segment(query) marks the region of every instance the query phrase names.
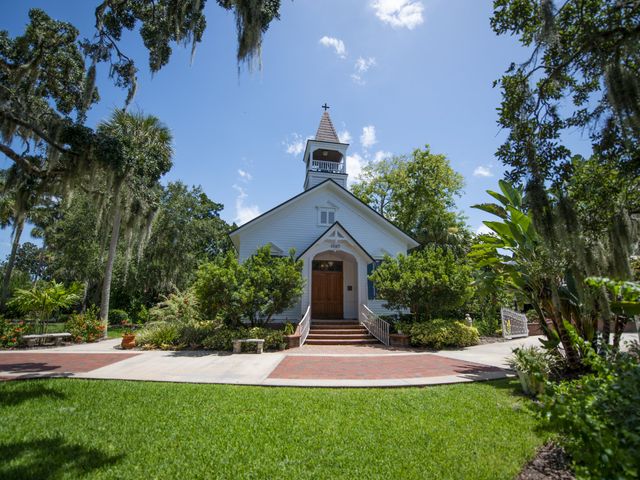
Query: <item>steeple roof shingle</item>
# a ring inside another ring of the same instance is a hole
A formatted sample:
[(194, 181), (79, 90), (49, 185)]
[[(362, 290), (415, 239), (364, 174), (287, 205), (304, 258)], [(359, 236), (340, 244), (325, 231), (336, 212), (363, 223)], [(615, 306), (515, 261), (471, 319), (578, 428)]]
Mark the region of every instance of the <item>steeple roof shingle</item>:
[(315, 140), (320, 141), (329, 142), (340, 143), (339, 139), (331, 120), (327, 111), (325, 111), (322, 116), (320, 122), (315, 138)]

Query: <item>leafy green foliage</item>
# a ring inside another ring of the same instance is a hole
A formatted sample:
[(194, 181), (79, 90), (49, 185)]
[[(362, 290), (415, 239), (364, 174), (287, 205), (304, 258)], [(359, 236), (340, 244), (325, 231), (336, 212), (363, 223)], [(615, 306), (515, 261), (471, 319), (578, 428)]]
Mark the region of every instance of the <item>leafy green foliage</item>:
[(471, 269), (464, 258), (457, 258), (451, 250), (433, 246), (427, 246), (422, 250), (413, 252), (408, 255), (400, 255), (396, 258), (386, 257), (380, 266), (370, 276), (376, 287), (377, 294), (386, 301), (388, 308), (395, 309), (411, 308), (412, 312), (427, 317), (446, 314), (464, 304), (471, 297)]
[(638, 152), (640, 133), (640, 92), (637, 68), (640, 57), (640, 37), (637, 26), (640, 19), (640, 6), (635, 2), (619, 2), (608, 0), (570, 0), (562, 2), (531, 0), (495, 0), (491, 26), (498, 35), (515, 35), (530, 54), (529, 59), (511, 65), (504, 76), (497, 83), (502, 88), (503, 100), (499, 109), (499, 125), (509, 131), (507, 140), (496, 154), (507, 165), (512, 167), (511, 178), (517, 180), (532, 176), (538, 181), (552, 180), (559, 183), (571, 176), (571, 152), (562, 143), (564, 133), (577, 128), (589, 131), (594, 150), (603, 163), (618, 163), (629, 177), (636, 177), (640, 166)]
[(112, 309), (109, 314), (109, 321), (111, 325), (121, 325), (129, 321), (129, 315), (126, 311), (118, 309)]
[(578, 478), (605, 478), (628, 479), (637, 478), (640, 474), (640, 458), (638, 454), (640, 447), (640, 411), (637, 406), (640, 399), (640, 369), (638, 344), (628, 353), (618, 353), (607, 359), (595, 353), (588, 343), (584, 342), (582, 347), (586, 352), (586, 362), (592, 371), (576, 380), (563, 382), (552, 386), (552, 393), (543, 400), (542, 413), (548, 427), (559, 434), (567, 451), (572, 457)]
[(270, 247), (265, 246), (258, 249), (255, 254), (240, 264), (234, 254), (230, 252), (200, 267), (194, 287), (195, 293), (200, 302), (205, 316), (209, 318), (222, 318), (228, 326), (236, 326), (242, 318), (248, 319), (253, 327), (268, 323), (274, 315), (291, 307), (302, 293), (304, 282), (302, 275), (302, 261), (294, 258), (292, 251), (288, 257), (272, 257)]
[(136, 344), (145, 347), (166, 349), (170, 350), (180, 346), (181, 328), (185, 325), (175, 322), (162, 322), (152, 322), (145, 324), (144, 328), (137, 332), (136, 337)]
[(351, 188), (353, 193), (372, 208), (404, 230), (410, 233), (422, 244), (434, 243), (458, 246), (465, 243), (468, 233), (461, 217), (455, 211), (455, 198), (460, 195), (464, 183), (462, 176), (451, 168), (449, 161), (444, 155), (431, 153), (430, 148), (425, 145), (425, 149), (415, 149), (411, 155), (396, 157), (370, 163), (364, 167), (359, 181), (353, 184)]
[(191, 291), (177, 292), (171, 294), (155, 306), (149, 312), (149, 320), (153, 322), (163, 322), (184, 323), (196, 321), (200, 321), (200, 308), (195, 294)]
[(93, 342), (101, 339), (104, 335), (104, 326), (98, 317), (98, 310), (94, 305), (83, 313), (73, 313), (65, 324), (65, 331), (72, 334), (72, 336), (75, 342)]
[(50, 282), (39, 282), (29, 289), (17, 289), (9, 303), (13, 307), (17, 309), (25, 315), (32, 315), (36, 321), (36, 329), (40, 326), (42, 322), (47, 322), (58, 311), (69, 308), (78, 303), (80, 299), (79, 292), (81, 289), (80, 285), (76, 284), (66, 287), (61, 283), (54, 281)]
[(457, 348), (466, 347), (478, 344), (479, 340), (479, 335), (477, 329), (466, 325), (459, 321), (443, 319), (432, 319), (432, 320), (407, 324), (402, 327), (402, 331), (411, 335), (411, 344), (415, 346), (436, 349)]
[(528, 347), (521, 347), (513, 349), (512, 355), (507, 360), (509, 367), (518, 372), (521, 381), (521, 385), (525, 394), (536, 395), (544, 392), (545, 383), (548, 379), (551, 372), (551, 360), (550, 355), (539, 347), (530, 346)]

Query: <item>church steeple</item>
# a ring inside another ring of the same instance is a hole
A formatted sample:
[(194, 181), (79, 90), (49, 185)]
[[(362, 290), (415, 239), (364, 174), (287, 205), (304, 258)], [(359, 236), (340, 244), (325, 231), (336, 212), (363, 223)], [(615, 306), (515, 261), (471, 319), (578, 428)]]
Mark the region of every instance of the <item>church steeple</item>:
[(346, 152), (349, 145), (340, 141), (327, 110), (330, 107), (323, 105), (324, 111), (321, 117), (317, 132), (315, 138), (308, 140), (303, 158), (306, 165), (306, 174), (304, 188), (306, 190), (318, 184), (327, 179), (332, 179), (345, 188), (347, 184), (346, 159)]

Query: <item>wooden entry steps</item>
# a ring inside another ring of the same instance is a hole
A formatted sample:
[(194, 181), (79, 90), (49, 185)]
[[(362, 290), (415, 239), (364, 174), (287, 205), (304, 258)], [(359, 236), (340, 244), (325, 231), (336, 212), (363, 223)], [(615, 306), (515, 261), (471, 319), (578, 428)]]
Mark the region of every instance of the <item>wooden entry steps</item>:
[(312, 320), (309, 333), (305, 344), (314, 345), (364, 345), (381, 343), (373, 336), (356, 320), (341, 320)]

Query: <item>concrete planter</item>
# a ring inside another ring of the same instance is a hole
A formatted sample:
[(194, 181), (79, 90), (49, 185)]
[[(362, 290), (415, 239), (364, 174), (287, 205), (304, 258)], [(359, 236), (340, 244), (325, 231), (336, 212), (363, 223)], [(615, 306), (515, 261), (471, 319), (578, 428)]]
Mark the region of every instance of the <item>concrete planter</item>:
[(389, 336), (390, 342), (390, 346), (395, 347), (399, 347), (408, 348), (410, 345), (410, 335), (402, 334), (390, 334)]

